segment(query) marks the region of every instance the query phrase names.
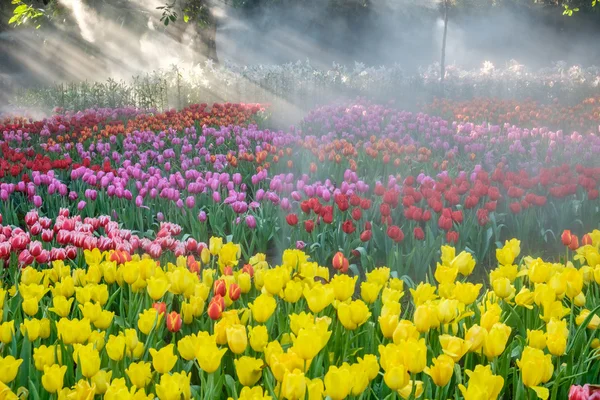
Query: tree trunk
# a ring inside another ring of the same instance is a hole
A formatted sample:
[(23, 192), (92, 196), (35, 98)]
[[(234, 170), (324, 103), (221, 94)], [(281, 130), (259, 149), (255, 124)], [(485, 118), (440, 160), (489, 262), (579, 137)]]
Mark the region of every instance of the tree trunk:
[(444, 91), (445, 69), (446, 47), (447, 34), (448, 16), (448, 0), (444, 0), (444, 28), (442, 46), (441, 54), (440, 71), (440, 93), (441, 97), (444, 97)]
[(216, 40), (217, 30), (217, 19), (211, 6), (207, 4), (208, 10), (205, 20), (201, 27), (199, 27), (199, 36), (201, 43), (203, 56), (217, 64), (219, 63)]

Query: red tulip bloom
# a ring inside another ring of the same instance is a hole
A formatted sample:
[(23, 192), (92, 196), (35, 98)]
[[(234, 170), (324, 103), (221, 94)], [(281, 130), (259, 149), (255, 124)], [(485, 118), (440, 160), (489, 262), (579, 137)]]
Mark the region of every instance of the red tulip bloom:
[(370, 209), (372, 204), (370, 199), (363, 198), (360, 203), (360, 207), (364, 210)]
[(172, 311), (172, 312), (168, 314), (166, 321), (167, 329), (171, 332), (178, 332), (180, 329), (182, 325), (182, 319), (180, 315), (180, 314), (175, 311)]
[(572, 235), (570, 230), (564, 230), (562, 234), (561, 235), (561, 240), (564, 246), (569, 246), (572, 240)]
[(333, 268), (344, 273), (346, 273), (348, 269), (349, 265), (349, 262), (347, 258), (341, 252), (337, 252), (334, 256), (332, 262), (332, 264)]
[(307, 214), (309, 214), (311, 209), (310, 202), (307, 200), (300, 202), (300, 207), (303, 212)]
[(217, 320), (220, 318), (224, 308), (219, 300), (215, 300), (218, 298), (217, 297), (216, 295), (211, 301), (208, 306), (207, 311), (208, 316), (213, 320)]
[(156, 302), (153, 304), (153, 308), (157, 311), (159, 315), (161, 314), (165, 314), (166, 312), (166, 303), (162, 302)]
[(290, 226), (294, 226), (297, 225), (298, 221), (298, 218), (296, 214), (288, 214), (286, 217), (286, 221)]
[(380, 212), (383, 217), (386, 217), (390, 215), (391, 214), (391, 210), (389, 205), (385, 203), (384, 203), (380, 205)]
[(449, 243), (457, 244), (459, 237), (459, 233), (455, 231), (448, 231), (446, 235), (446, 241)]
[(314, 221), (312, 220), (308, 220), (304, 222), (304, 226), (307, 233), (311, 233), (313, 231), (314, 227)]
[(387, 234), (393, 241), (397, 243), (402, 241), (404, 238), (404, 234), (401, 229), (397, 226), (396, 225), (392, 225), (387, 228)]
[(425, 238), (425, 234), (422, 228), (418, 226), (416, 228), (415, 226), (413, 233), (416, 240), (424, 240)]
[(346, 220), (342, 225), (342, 230), (344, 233), (349, 234), (353, 233), (356, 229), (353, 222), (350, 220)]
[(569, 249), (574, 251), (578, 249), (579, 247), (579, 243), (578, 238), (576, 235), (572, 235), (571, 242), (569, 245)]
[(254, 270), (251, 264), (245, 264), (242, 269), (242, 272), (248, 273), (252, 278), (254, 274)]
[(224, 296), (225, 296), (226, 292), (226, 283), (223, 279), (219, 279), (214, 282), (214, 291), (215, 295)]
[(361, 219), (362, 215), (362, 212), (360, 208), (354, 208), (351, 214), (353, 219), (357, 221)]
[(350, 204), (354, 207), (358, 207), (361, 203), (361, 199), (358, 195), (354, 194), (350, 196)]
[(229, 296), (231, 300), (235, 301), (239, 298), (241, 294), (241, 290), (238, 284), (234, 283), (231, 283), (229, 289)]
[(372, 231), (370, 230), (364, 230), (360, 235), (360, 240), (363, 242), (368, 242), (372, 237)]
[(589, 234), (585, 234), (582, 238), (582, 240), (581, 244), (584, 245), (592, 245), (592, 241), (593, 243), (591, 236)]

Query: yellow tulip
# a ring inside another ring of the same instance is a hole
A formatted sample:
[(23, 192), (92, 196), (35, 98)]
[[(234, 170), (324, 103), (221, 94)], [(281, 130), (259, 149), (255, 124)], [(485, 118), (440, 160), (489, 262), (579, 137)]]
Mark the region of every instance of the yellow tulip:
[(19, 368), (23, 361), (22, 359), (16, 359), (12, 356), (8, 355), (10, 356), (2, 357), (0, 355), (0, 382), (5, 383), (3, 384), (8, 384), (13, 381), (16, 377), (18, 373)]
[(22, 303), (22, 308), (25, 314), (29, 316), (35, 316), (37, 313), (39, 309), (39, 303), (37, 298), (35, 297), (28, 297), (30, 298), (25, 298), (23, 302)]
[(263, 361), (260, 359), (256, 359), (251, 357), (243, 356), (238, 359), (234, 359), (234, 363), (237, 377), (240, 383), (244, 386), (254, 386), (262, 376)]
[(400, 364), (392, 367), (387, 370), (384, 375), (384, 380), (386, 384), (390, 389), (394, 391), (398, 390), (407, 385), (410, 379), (409, 373), (404, 365)]
[(42, 385), (47, 392), (51, 393), (55, 393), (59, 391), (63, 388), (64, 377), (67, 367), (65, 366), (60, 366), (57, 364), (50, 366), (44, 366), (44, 373), (41, 379)]
[(116, 313), (105, 310), (103, 310), (98, 317), (93, 323), (94, 326), (98, 329), (107, 330), (111, 325), (115, 314)]
[(333, 289), (335, 298), (339, 301), (343, 302), (347, 300), (352, 297), (355, 291), (356, 284), (358, 277), (351, 277), (345, 274), (338, 274), (333, 277), (330, 284)]
[(438, 318), (438, 309), (435, 305), (431, 304), (424, 304), (417, 306), (413, 316), (415, 326), (418, 332), (423, 333), (428, 332), (431, 328), (435, 328), (439, 326), (440, 322)]
[(459, 361), (469, 350), (471, 346), (471, 342), (462, 339), (454, 336), (448, 335), (440, 335), (439, 339), (442, 349), (444, 353), (452, 358), (455, 363)]
[[(577, 325), (579, 326), (584, 323), (587, 318), (589, 317), (590, 313), (590, 311), (584, 308), (576, 318), (575, 320)], [(594, 314), (588, 323), (587, 328), (593, 330), (597, 329), (600, 325), (600, 317), (597, 316), (599, 315)], [(2, 327), (0, 325), (0, 332), (2, 331)], [(0, 334), (0, 339), (1, 337), (1, 332)]]
[(303, 294), (304, 285), (302, 282), (294, 281), (288, 281), (285, 286), (283, 290), (283, 300), (289, 303), (295, 303), (299, 301)]
[(388, 315), (383, 315), (379, 316), (378, 320), (381, 331), (384, 337), (388, 339), (392, 338), (397, 327), (399, 322), (399, 316), (395, 314)]
[(81, 320), (76, 319), (70, 320), (66, 318), (61, 318), (56, 324), (59, 339), (61, 339), (65, 345), (78, 343), (82, 344), (86, 342), (91, 334), (91, 328), (90, 321), (85, 318)]
[(332, 303), (334, 299), (334, 291), (331, 285), (325, 285), (318, 283), (311, 288), (305, 287), (303, 293), (304, 296), (308, 304), (309, 309), (314, 313), (318, 313), (324, 309)]
[(361, 291), (361, 297), (364, 302), (370, 304), (374, 303), (378, 298), (382, 287), (379, 283), (366, 281), (361, 283), (360, 287)]
[(266, 293), (263, 293), (255, 298), (253, 303), (248, 304), (248, 306), (252, 312), (252, 316), (255, 321), (259, 323), (265, 323), (272, 315), (277, 307), (277, 302), (273, 297)]
[(434, 275), (435, 278), (438, 283), (454, 283), (457, 277), (458, 273), (458, 268), (438, 263)]
[(97, 303), (86, 302), (84, 305), (79, 305), (78, 307), (82, 314), (83, 314), (84, 318), (87, 318), (92, 324), (95, 320), (99, 318), (102, 311), (102, 307)]
[(56, 363), (56, 357), (57, 351), (60, 356), (60, 349), (53, 345), (49, 346), (42, 345), (33, 349), (33, 356), (35, 368), (40, 371), (44, 371), (44, 366), (50, 366)]
[[(20, 326), (20, 330), (23, 335), (26, 335), (29, 341), (33, 342), (39, 338), (41, 333), (41, 329), (42, 329), (40, 320), (34, 319), (25, 319)], [(60, 329), (59, 331), (59, 337), (60, 335)]]
[(134, 261), (129, 261), (119, 267), (122, 272), (123, 280), (129, 285), (131, 285), (138, 280), (140, 274), (140, 270), (139, 263)]
[(480, 320), (480, 326), (488, 331), (492, 330), (492, 326), (500, 321), (502, 310), (498, 304), (495, 303), (488, 307), (488, 308), (484, 313), (483, 311)]
[(219, 237), (211, 237), (209, 240), (209, 250), (211, 255), (216, 256), (219, 252), (223, 245), (223, 239)]
[(146, 335), (149, 335), (151, 331), (159, 326), (162, 320), (163, 314), (159, 314), (157, 310), (153, 307), (145, 310), (139, 314), (138, 321), (138, 329)]
[(396, 344), (400, 344), (402, 340), (403, 342), (410, 338), (419, 339), (419, 332), (416, 327), (411, 321), (407, 320), (400, 320), (393, 334), (393, 342)]
[(251, 388), (247, 387), (243, 387), (238, 397), (238, 400), (271, 400), (271, 396), (268, 396), (266, 390), (263, 394), (263, 390), (260, 386), (256, 386)]
[(486, 356), (490, 360), (502, 354), (505, 349), (507, 343), (511, 332), (511, 328), (504, 324), (496, 323), (492, 327), (486, 336), (484, 340), (483, 351)]
[(417, 285), (416, 289), (409, 289), (413, 298), (414, 303), (416, 307), (417, 307), (426, 303), (434, 300), (438, 297), (436, 293), (436, 287), (428, 283), (422, 282)]
[(237, 279), (237, 283), (240, 288), (241, 293), (245, 294), (250, 292), (251, 288), (251, 277), (248, 273), (244, 272), (242, 272), (238, 274)]
[(427, 360), (427, 347), (424, 338), (419, 339), (409, 338), (407, 341), (401, 344), (403, 347), (404, 364), (407, 370), (411, 373), (419, 373), (423, 371), (426, 366)]
[(529, 309), (533, 309), (534, 297), (534, 293), (531, 292), (527, 287), (523, 287), (520, 291), (515, 297), (515, 301), (518, 306), (524, 307)]
[(289, 400), (297, 400), (304, 399), (305, 397), (307, 386), (306, 379), (304, 374), (300, 369), (295, 369), (293, 372), (287, 371), (286, 370), (281, 387), (281, 394), (282, 398)]
[(477, 400), (481, 399), (492, 400), (496, 400), (504, 384), (504, 379), (500, 376), (493, 375), (490, 366), (477, 365), (474, 371), (466, 370), (466, 373), (469, 378), (468, 386), (466, 387), (460, 383), (459, 388), (465, 400)]
[(499, 298), (504, 299), (512, 298), (514, 296), (515, 290), (511, 283), (509, 279), (504, 277), (500, 277), (492, 281), (492, 285), (494, 292)]
[(465, 305), (470, 305), (476, 301), (480, 293), (480, 291), (483, 285), (479, 284), (456, 282), (453, 292), (453, 298), (459, 301)]
[(292, 314), (289, 316), (290, 320), (290, 328), (295, 335), (298, 335), (299, 331), (303, 328), (307, 328), (314, 325), (315, 318), (313, 314), (309, 313), (302, 312), (299, 314)]
[(218, 261), (221, 272), (226, 267), (232, 267), (238, 264), (238, 260), (240, 255), (241, 250), (240, 245), (230, 242), (220, 247), (218, 254)]
[(93, 377), (99, 370), (101, 361), (99, 352), (93, 347), (93, 344), (89, 344), (87, 345), (80, 345), (76, 351), (73, 355), (73, 359), (78, 365), (81, 370), (82, 375), (89, 379)]
[(437, 314), (439, 323), (444, 324), (448, 324), (452, 322), (457, 319), (460, 314), (461, 303), (457, 300), (453, 299), (441, 299), (437, 305)]
[(236, 324), (229, 326), (226, 330), (227, 342), (230, 349), (234, 354), (241, 354), (245, 351), (248, 344), (247, 334), (246, 331), (246, 327), (240, 324)]
[(157, 301), (161, 299), (169, 289), (171, 285), (166, 278), (162, 278), (150, 277), (147, 281), (147, 286), (146, 288), (149, 296), (155, 301)]
[(371, 315), (367, 306), (365, 303), (359, 300), (355, 300), (349, 304), (343, 303), (339, 304), (337, 312), (338, 318), (344, 327), (349, 330), (354, 330), (356, 329), (367, 321)]
[(283, 288), (285, 284), (287, 271), (281, 267), (278, 267), (265, 271), (264, 276), (264, 287), (269, 294), (273, 296), (279, 294)]
[(504, 265), (511, 265), (520, 253), (520, 241), (515, 239), (511, 239), (510, 241), (507, 240), (502, 248), (496, 250), (496, 256), (499, 264)]
[(516, 361), (521, 373), (522, 380), (524, 385), (535, 390), (539, 397), (545, 399), (549, 398), (549, 390), (540, 386), (541, 384), (549, 381), (552, 377), (554, 368), (551, 355), (545, 355), (543, 351), (541, 350), (530, 347), (525, 347), (520, 359)]
[(227, 349), (220, 349), (214, 344), (205, 344), (197, 349), (196, 355), (200, 368), (204, 371), (208, 373), (212, 373), (216, 371), (219, 367), (223, 356), (227, 351)]
[(426, 367), (423, 372), (429, 376), (430, 376), (436, 386), (442, 387), (447, 385), (451, 379), (453, 375), (454, 367), (454, 362), (452, 358), (445, 354), (443, 354), (432, 360), (433, 364), (431, 367)]
[(160, 383), (155, 387), (157, 396), (161, 400), (178, 400), (182, 399), (187, 400), (191, 399), (191, 388), (190, 384), (191, 380), (191, 372), (187, 374), (183, 372), (170, 374), (163, 374), (160, 379)]
[(70, 398), (85, 400), (93, 400), (94, 398), (96, 388), (94, 383), (90, 384), (87, 379), (80, 379), (76, 384), (73, 391), (70, 394)]
[(170, 344), (158, 350), (150, 348), (149, 352), (152, 357), (152, 364), (154, 368), (158, 373), (163, 374), (168, 374), (175, 365), (177, 361), (177, 356), (173, 353), (174, 348), (174, 344)]
[(366, 368), (367, 366), (363, 363), (357, 363), (350, 365), (351, 374), (353, 378), (352, 386), (350, 392), (351, 396), (360, 396), (366, 389), (369, 385), (370, 382), (369, 377), (369, 372)]
[(540, 330), (531, 330), (527, 329), (527, 343), (530, 347), (542, 350), (546, 347), (546, 333)]
[(5, 322), (1, 324), (0, 325), (0, 342), (6, 345), (10, 343), (15, 333), (14, 320), (10, 320), (12, 321)]
[(253, 328), (251, 327), (248, 328), (248, 332), (250, 345), (255, 352), (263, 352), (265, 349), (269, 341), (268, 331), (265, 325), (260, 325)]
[(126, 338), (121, 332), (118, 336), (110, 335), (106, 344), (106, 351), (108, 356), (111, 360), (118, 361), (122, 360), (124, 356), (126, 349)]
[(149, 362), (144, 362), (143, 361), (136, 363), (131, 363), (125, 371), (131, 382), (136, 388), (140, 389), (144, 388), (151, 382), (152, 378), (151, 365)]
[(307, 382), (308, 400), (322, 400), (324, 396), (325, 389), (324, 387), (324, 383), (320, 378), (315, 378)]
[(105, 394), (111, 382), (112, 375), (112, 371), (99, 370), (91, 379), (96, 388), (95, 394), (100, 395)]
[(391, 271), (389, 267), (382, 267), (376, 268), (366, 274), (366, 278), (367, 282), (374, 283), (380, 286), (384, 286), (390, 278), (390, 273)]
[(329, 369), (324, 378), (324, 383), (327, 396), (331, 397), (332, 400), (340, 400), (344, 399), (348, 396), (352, 383), (352, 378), (351, 371), (348, 364), (345, 363), (339, 368), (335, 366), (330, 366)]

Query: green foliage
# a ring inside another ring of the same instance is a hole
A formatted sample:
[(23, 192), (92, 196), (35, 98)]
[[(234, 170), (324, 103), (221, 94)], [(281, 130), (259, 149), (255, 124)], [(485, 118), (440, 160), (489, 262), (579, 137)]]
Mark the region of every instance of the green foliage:
[(40, 23), (41, 18), (45, 17), (47, 12), (47, 8), (40, 8), (26, 3), (21, 0), (12, 0), (11, 3), (16, 6), (13, 12), (13, 16), (8, 20), (9, 25), (18, 26), (29, 22), (33, 22), (37, 24), (36, 29), (40, 27)]

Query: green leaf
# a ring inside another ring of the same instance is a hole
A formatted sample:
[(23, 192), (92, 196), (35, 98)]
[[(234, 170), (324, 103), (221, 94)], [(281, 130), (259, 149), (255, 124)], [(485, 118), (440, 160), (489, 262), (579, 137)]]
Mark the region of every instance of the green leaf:
[(18, 14), (22, 14), (28, 10), (29, 8), (29, 6), (22, 4), (14, 9), (13, 14), (17, 15)]
[(184, 15), (183, 19), (185, 23), (188, 23), (190, 18), (189, 15), (185, 14)]
[(20, 17), (20, 15), (14, 15), (9, 19), (8, 23), (9, 25), (15, 23), (17, 23)]

